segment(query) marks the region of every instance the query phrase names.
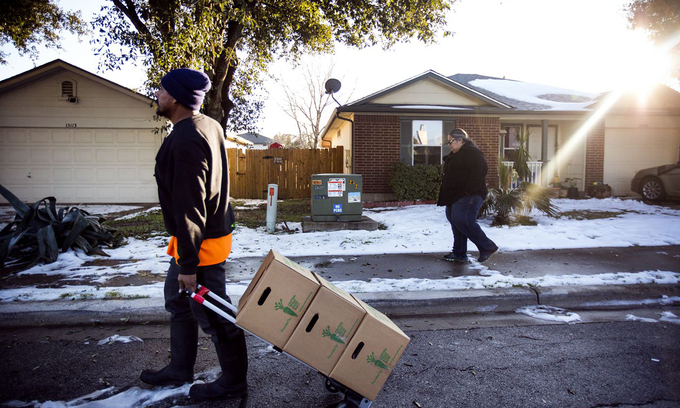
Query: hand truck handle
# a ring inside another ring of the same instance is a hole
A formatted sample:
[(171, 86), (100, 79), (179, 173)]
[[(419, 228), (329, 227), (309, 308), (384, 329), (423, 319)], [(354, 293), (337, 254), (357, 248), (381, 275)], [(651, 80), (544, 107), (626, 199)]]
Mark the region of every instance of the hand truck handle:
[(184, 292), (194, 300), (231, 322), (235, 324), (235, 318), (217, 306), (205, 299), (205, 295), (209, 296), (235, 313), (237, 313), (237, 308), (199, 284), (197, 287), (197, 292), (193, 292), (188, 289), (184, 289)]

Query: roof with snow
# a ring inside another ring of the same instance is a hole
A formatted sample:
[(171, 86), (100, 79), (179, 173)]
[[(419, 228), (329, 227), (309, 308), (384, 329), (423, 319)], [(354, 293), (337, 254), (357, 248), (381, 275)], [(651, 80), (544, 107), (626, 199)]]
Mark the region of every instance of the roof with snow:
[[(475, 74), (457, 74), (447, 77), (432, 70), (429, 70), (421, 74), (369, 95), (338, 109), (340, 111), (405, 110), (441, 110), (461, 111), (465, 110), (479, 112), (490, 111), (536, 111), (583, 111), (596, 102), (599, 94), (567, 89), (532, 83)], [(432, 80), (444, 87), (478, 101), (480, 105), (432, 104), (414, 103), (406, 104), (377, 102), (386, 97), (423, 80)]]
[(456, 74), (447, 78), (459, 83), (464, 84), (476, 91), (520, 110), (583, 110), (596, 101), (599, 94), (573, 90), (501, 78), (472, 74)]

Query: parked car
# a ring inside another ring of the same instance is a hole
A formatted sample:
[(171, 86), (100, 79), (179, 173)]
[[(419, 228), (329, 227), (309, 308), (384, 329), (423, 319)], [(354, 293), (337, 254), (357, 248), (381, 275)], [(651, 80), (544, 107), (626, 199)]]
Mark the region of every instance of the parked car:
[(680, 198), (680, 160), (679, 162), (662, 166), (644, 169), (637, 172), (631, 182), (631, 190), (641, 195), (644, 200), (655, 201), (660, 201), (668, 197), (675, 197)]

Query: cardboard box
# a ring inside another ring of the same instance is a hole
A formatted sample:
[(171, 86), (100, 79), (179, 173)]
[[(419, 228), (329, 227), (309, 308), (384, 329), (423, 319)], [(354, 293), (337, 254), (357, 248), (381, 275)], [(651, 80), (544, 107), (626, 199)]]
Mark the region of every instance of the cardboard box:
[(364, 397), (370, 400), (374, 400), (406, 348), (410, 340), (388, 317), (363, 302), (355, 297), (355, 299), (367, 312), (359, 327), (336, 365), (332, 371), (330, 377)]
[(311, 303), (319, 287), (319, 282), (309, 270), (297, 264), (275, 251), (271, 250), (261, 265), (239, 302), (239, 308), (236, 320), (237, 325), (281, 349), (283, 348)]
[(341, 356), (348, 343), (358, 328), (367, 311), (349, 294), (316, 274), (313, 275), (319, 280), (321, 285), (312, 302), (295, 330), (283, 349), (287, 353), (312, 367), (323, 374), (328, 376)]

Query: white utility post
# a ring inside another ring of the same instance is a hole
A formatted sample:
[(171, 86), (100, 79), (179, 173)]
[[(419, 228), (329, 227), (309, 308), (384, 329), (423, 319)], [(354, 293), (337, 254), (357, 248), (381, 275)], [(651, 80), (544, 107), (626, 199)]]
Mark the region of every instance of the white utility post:
[(267, 204), (266, 225), (266, 229), (268, 233), (274, 233), (275, 231), (276, 220), (277, 210), (278, 188), (278, 184), (269, 184), (268, 187)]

